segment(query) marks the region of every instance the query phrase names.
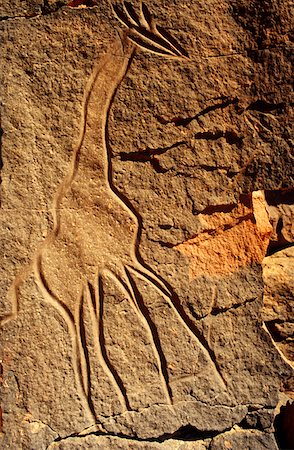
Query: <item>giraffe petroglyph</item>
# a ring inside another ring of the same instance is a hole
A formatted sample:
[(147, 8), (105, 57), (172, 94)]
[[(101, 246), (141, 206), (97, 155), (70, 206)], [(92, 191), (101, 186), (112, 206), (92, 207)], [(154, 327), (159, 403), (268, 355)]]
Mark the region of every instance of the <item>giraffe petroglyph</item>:
[[(91, 76), (84, 97), (80, 136), (74, 151), (70, 167), (55, 196), (53, 203), (53, 227), (37, 251), (32, 263), (36, 281), (44, 300), (58, 311), (66, 322), (72, 343), (73, 366), (78, 394), (91, 419), (96, 420), (95, 412), (90, 398), (88, 361), (86, 357), (81, 334), (81, 312), (86, 304), (91, 317), (96, 356), (119, 399), (123, 412), (131, 409), (126, 391), (120, 378), (108, 359), (103, 337), (103, 285), (105, 276), (112, 281), (125, 295), (145, 330), (152, 346), (167, 405), (173, 405), (173, 400), (165, 360), (159, 339), (149, 316), (147, 317), (138, 298), (134, 277), (141, 278), (155, 289), (171, 307), (184, 327), (213, 364), (215, 372), (225, 389), (225, 383), (213, 353), (193, 322), (184, 310), (179, 300), (168, 284), (157, 275), (141, 260), (138, 249), (140, 232), (140, 218), (128, 201), (113, 187), (110, 149), (107, 136), (109, 112), (118, 88), (130, 67), (136, 50), (140, 48), (170, 58), (186, 60), (188, 55), (175, 40), (163, 29), (156, 26), (146, 6), (142, 3), (140, 17), (126, 1), (123, 7), (113, 6), (116, 17), (128, 28), (125, 37), (113, 43), (106, 54), (100, 58)], [(17, 277), (14, 284), (15, 298), (22, 279)]]

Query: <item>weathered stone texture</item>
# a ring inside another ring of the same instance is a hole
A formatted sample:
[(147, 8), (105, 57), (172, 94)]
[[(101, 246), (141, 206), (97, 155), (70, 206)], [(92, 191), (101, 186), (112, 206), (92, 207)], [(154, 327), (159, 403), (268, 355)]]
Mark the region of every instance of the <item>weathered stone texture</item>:
[[(146, 1), (146, 7), (155, 19), (148, 31), (148, 12), (132, 34), (135, 44), (122, 33), (126, 28), (116, 18), (109, 1), (103, 0), (96, 7), (85, 7), (89, 2), (76, 2), (77, 9), (62, 5), (66, 2), (3, 2), (0, 9), (3, 50), (1, 60), (1, 145), (3, 165), (1, 169), (1, 365), (3, 430), (1, 448), (41, 449), (115, 448), (154, 449), (216, 449), (244, 448), (277, 450), (272, 425), (281, 390), (290, 393), (293, 312), (291, 305), (293, 289), (292, 248), (265, 258), (271, 237), (277, 247), (291, 244), (293, 238), (291, 195), (294, 156), (291, 145), (292, 93), (289, 31), (291, 19), (290, 6), (282, 1)], [(272, 191), (288, 190), (287, 202), (270, 200)], [(140, 12), (140, 1), (133, 1), (134, 11), (126, 3), (132, 23)], [(280, 342), (273, 344), (274, 331), (280, 334)], [(164, 52), (164, 36), (169, 40), (169, 50)], [(272, 336), (262, 327), (265, 321)]]

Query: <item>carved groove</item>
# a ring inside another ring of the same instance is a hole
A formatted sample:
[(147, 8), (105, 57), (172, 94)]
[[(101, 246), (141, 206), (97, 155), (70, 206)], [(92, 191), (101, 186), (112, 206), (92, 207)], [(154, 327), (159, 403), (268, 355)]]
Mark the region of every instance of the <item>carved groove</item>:
[(82, 383), (85, 397), (89, 398), (89, 385), (90, 381), (89, 362), (89, 357), (87, 347), (85, 330), (83, 318), (83, 306), (84, 294), (82, 293), (80, 297), (80, 301), (77, 304), (77, 313), (75, 319), (79, 349), (79, 355), (80, 368), (79, 370), (81, 374)]
[(117, 18), (122, 24), (128, 28), (129, 32), (128, 38), (143, 49), (146, 49), (152, 52), (160, 55), (184, 59), (188, 59), (188, 54), (170, 34), (162, 28), (157, 26), (153, 20), (151, 15), (146, 5), (142, 3), (141, 6), (141, 17), (137, 15), (130, 2), (124, 1), (122, 10), (118, 5), (113, 5), (113, 10)]
[(41, 253), (38, 251), (33, 262), (34, 275), (39, 288), (46, 302), (52, 306), (58, 311), (68, 327), (68, 331), (72, 342), (72, 359), (77, 391), (85, 410), (87, 411), (89, 418), (96, 422), (96, 417), (91, 408), (88, 399), (84, 389), (84, 383), (81, 371), (81, 367), (79, 355), (79, 346), (75, 320), (73, 315), (66, 305), (59, 301), (51, 291), (47, 284), (43, 275), (41, 259)]
[[(197, 328), (184, 309), (177, 294), (168, 286), (167, 282), (164, 283), (169, 292), (173, 294), (169, 295), (164, 294), (164, 297), (169, 305), (175, 313), (179, 321), (183, 326), (191, 337), (196, 340), (197, 344), (201, 346), (202, 350), (208, 358), (212, 363), (214, 367), (216, 375), (220, 381), (223, 387), (226, 388), (227, 384), (226, 380), (223, 376), (215, 354), (208, 344), (204, 337)], [(149, 277), (140, 273), (140, 271), (135, 270), (139, 277), (146, 280)], [(157, 286), (161, 293), (162, 295), (162, 290)]]
[(131, 290), (133, 299), (139, 315), (143, 324), (148, 331), (153, 351), (156, 357), (157, 362), (163, 390), (165, 394), (166, 400), (168, 404), (172, 405), (173, 402), (171, 389), (169, 385), (169, 377), (168, 375), (166, 359), (163, 352), (160, 341), (156, 326), (155, 325), (152, 320), (148, 310), (145, 305), (142, 297), (136, 286), (136, 285), (129, 272), (126, 267), (126, 273), (129, 281), (129, 285)]
[[(172, 308), (181, 324), (202, 349), (212, 363), (216, 374), (225, 388), (226, 384), (214, 353), (185, 311), (179, 299), (170, 286), (149, 268), (142, 260), (139, 253), (139, 246), (142, 229), (142, 219), (126, 197), (117, 191), (112, 182), (111, 152), (108, 134), (109, 113), (117, 91), (131, 64), (136, 48), (128, 41), (140, 39), (140, 46), (168, 57), (185, 58), (187, 54), (171, 36), (155, 25), (146, 6), (142, 4), (140, 17), (138, 17), (129, 2), (125, 2), (123, 12), (115, 5), (114, 10), (120, 21), (130, 29), (125, 42), (116, 42), (105, 56), (101, 58), (90, 79), (85, 92), (79, 140), (74, 150), (70, 167), (53, 200), (53, 228), (39, 247), (32, 262), (36, 282), (45, 302), (54, 307), (66, 323), (72, 346), (72, 361), (78, 395), (91, 420), (96, 423), (97, 419), (91, 397), (91, 365), (84, 319), (86, 307), (91, 319), (95, 356), (112, 385), (124, 412), (131, 409), (124, 383), (108, 356), (104, 336), (104, 299), (103, 276), (107, 275), (113, 283), (123, 290), (149, 338), (158, 367), (161, 384), (168, 405), (172, 405), (172, 392), (170, 387), (166, 361), (161, 345), (158, 333), (132, 275), (149, 284)], [(11, 317), (16, 315), (18, 310), (18, 290), (27, 275), (25, 271), (14, 281), (13, 288), (15, 295)], [(125, 223), (131, 220), (133, 227), (125, 227), (118, 218), (125, 217)], [(97, 197), (100, 193), (104, 201), (97, 206)], [(74, 232), (83, 229), (85, 239)], [(109, 205), (110, 214), (104, 209), (105, 205)], [(94, 183), (93, 191), (89, 188), (90, 182)]]
[(104, 311), (104, 296), (102, 276), (100, 273), (98, 276), (98, 296), (96, 301), (97, 303), (97, 323), (99, 323), (99, 335), (98, 337), (101, 354), (101, 356), (103, 359), (103, 367), (105, 371), (111, 379), (119, 398), (124, 410), (131, 410), (126, 391), (123, 382), (117, 372), (115, 368), (111, 362), (107, 354), (105, 342), (104, 331), (103, 319)]

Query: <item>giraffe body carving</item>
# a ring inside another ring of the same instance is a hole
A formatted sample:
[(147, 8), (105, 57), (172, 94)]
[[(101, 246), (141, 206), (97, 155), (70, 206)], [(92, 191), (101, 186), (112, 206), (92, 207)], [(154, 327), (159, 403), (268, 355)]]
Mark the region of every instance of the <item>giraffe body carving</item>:
[[(54, 198), (53, 207), (54, 226), (37, 251), (33, 260), (33, 268), (38, 287), (45, 301), (56, 309), (66, 322), (72, 343), (73, 365), (78, 393), (91, 420), (98, 421), (91, 398), (89, 361), (84, 341), (83, 312), (86, 308), (91, 319), (92, 333), (97, 360), (113, 387), (123, 412), (131, 409), (126, 389), (118, 373), (109, 360), (105, 344), (103, 324), (104, 282), (106, 277), (125, 295), (148, 337), (156, 362), (166, 404), (174, 405), (165, 358), (157, 331), (137, 289), (135, 278), (141, 278), (162, 296), (171, 308), (182, 325), (212, 363), (213, 370), (224, 388), (225, 383), (214, 355), (168, 284), (143, 263), (138, 252), (140, 229), (139, 218), (130, 205), (115, 189), (112, 184), (111, 156), (107, 136), (107, 127), (109, 112), (117, 90), (129, 68), (137, 46), (163, 56), (182, 59), (187, 57), (174, 39), (156, 27), (148, 14), (145, 5), (142, 9), (143, 18), (137, 20), (133, 10), (126, 1), (125, 13), (115, 9), (116, 16), (130, 29), (124, 42), (117, 40), (100, 59), (94, 70), (85, 93), (79, 141), (74, 150), (70, 167)], [(14, 286), (16, 295), (21, 279), (17, 279)]]

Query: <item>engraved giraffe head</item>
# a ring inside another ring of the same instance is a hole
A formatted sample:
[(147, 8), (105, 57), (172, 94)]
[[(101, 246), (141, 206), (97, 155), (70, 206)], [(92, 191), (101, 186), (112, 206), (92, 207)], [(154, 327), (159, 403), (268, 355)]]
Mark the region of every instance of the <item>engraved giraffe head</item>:
[(117, 4), (113, 5), (113, 10), (116, 17), (124, 26), (128, 28), (128, 39), (132, 41), (139, 48), (147, 50), (152, 53), (170, 58), (183, 59), (189, 59), (188, 54), (177, 41), (163, 28), (157, 25), (151, 15), (146, 5), (142, 1), (140, 7), (140, 15), (137, 14), (130, 2), (124, 1), (122, 7)]

